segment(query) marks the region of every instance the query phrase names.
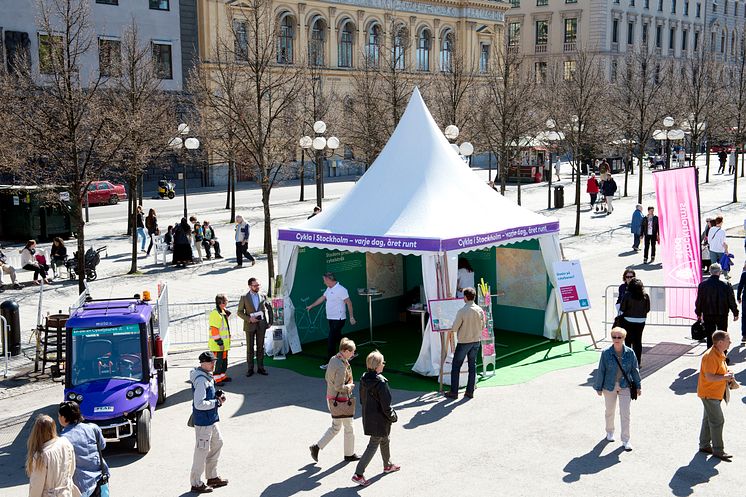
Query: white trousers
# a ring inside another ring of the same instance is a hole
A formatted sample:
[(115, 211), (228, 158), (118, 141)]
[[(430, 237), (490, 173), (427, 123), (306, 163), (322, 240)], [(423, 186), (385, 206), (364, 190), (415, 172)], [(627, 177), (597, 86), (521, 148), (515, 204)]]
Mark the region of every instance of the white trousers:
[(204, 472), (207, 479), (218, 477), (217, 470), (217, 465), (223, 443), (220, 431), (217, 423), (209, 426), (195, 426), (196, 441), (190, 478), (192, 486), (199, 487), (202, 483), (201, 477)]
[(621, 388), (617, 382), (613, 391), (603, 390), (603, 394), (605, 402), (605, 420), (607, 433), (614, 433), (615, 428), (614, 423), (614, 417), (618, 398), (619, 399), (621, 428), (621, 441), (625, 443), (630, 441), (630, 410), (631, 400), (629, 388)]
[(333, 418), (331, 426), (322, 437), (317, 444), (320, 449), (322, 449), (338, 434), (344, 425), (344, 456), (350, 456), (354, 454), (354, 441), (353, 418)]
[(605, 198), (607, 206), (607, 211), (609, 212), (613, 212), (613, 195), (608, 195), (610, 196), (605, 196)]

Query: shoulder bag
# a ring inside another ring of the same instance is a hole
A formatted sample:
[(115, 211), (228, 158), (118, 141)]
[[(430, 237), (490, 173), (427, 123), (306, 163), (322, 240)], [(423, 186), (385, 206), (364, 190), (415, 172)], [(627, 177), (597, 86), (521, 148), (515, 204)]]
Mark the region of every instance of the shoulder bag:
[(612, 353), (625, 379), (628, 383), (630, 391), (630, 396), (632, 400), (637, 400), (637, 386), (634, 382), (630, 380), (623, 368), (619, 359), (616, 353), (612, 351)]
[(334, 399), (328, 399), (328, 405), (332, 418), (350, 418), (354, 417), (355, 409), (355, 398), (351, 395), (345, 400), (344, 398), (340, 399), (338, 393)]
[(110, 497), (109, 486), (109, 481), (110, 475), (106, 469), (100, 446), (97, 439), (96, 443), (100, 460), (100, 464), (101, 476), (98, 481), (96, 487), (94, 491), (91, 495), (91, 497)]

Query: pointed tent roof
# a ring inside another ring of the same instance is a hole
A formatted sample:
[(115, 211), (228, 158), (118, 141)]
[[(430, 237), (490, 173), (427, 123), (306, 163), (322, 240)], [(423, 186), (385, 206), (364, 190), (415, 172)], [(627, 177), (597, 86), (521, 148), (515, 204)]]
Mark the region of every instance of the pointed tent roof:
[(461, 251), (513, 242), (558, 233), (559, 222), (520, 206), (496, 192), (476, 176), (453, 149), (433, 119), (422, 98), (419, 89), (415, 88), (406, 110), (389, 141), (370, 168), (349, 192), (323, 212), (293, 229), (279, 229), (279, 241), (307, 246), (353, 250), (413, 254), (426, 252)]

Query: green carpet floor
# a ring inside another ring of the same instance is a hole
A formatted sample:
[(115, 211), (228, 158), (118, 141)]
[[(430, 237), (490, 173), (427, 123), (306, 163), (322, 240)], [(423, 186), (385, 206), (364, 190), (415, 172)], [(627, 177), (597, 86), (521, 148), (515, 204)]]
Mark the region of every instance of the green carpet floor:
[[(569, 354), (568, 343), (548, 340), (540, 336), (498, 331), (495, 341), (508, 347), (496, 347), (497, 365), (495, 376), (477, 377), (479, 388), (523, 383), (551, 371), (596, 363), (600, 357), (593, 347), (578, 341), (573, 341), (573, 353)], [(425, 377), (413, 372), (411, 368), (419, 353), (421, 342), (419, 324), (393, 323), (374, 328), (374, 340), (388, 342), (377, 347), (384, 355), (386, 362), (384, 373), (389, 380), (391, 387), (404, 390), (429, 392), (438, 390), (438, 377)], [(267, 358), (266, 362), (269, 366), (289, 369), (306, 376), (324, 378), (324, 371), (318, 367), (325, 362), (326, 342), (319, 341), (303, 344), (303, 351), (299, 354), (289, 354), (285, 360), (274, 360)], [(373, 346), (362, 346), (357, 349), (358, 356), (351, 362), (356, 382), (365, 370), (365, 359), (368, 353), (373, 350)], [(368, 340), (368, 332), (355, 332), (346, 336), (360, 343)], [(481, 356), (478, 360), (478, 374), (482, 371)]]

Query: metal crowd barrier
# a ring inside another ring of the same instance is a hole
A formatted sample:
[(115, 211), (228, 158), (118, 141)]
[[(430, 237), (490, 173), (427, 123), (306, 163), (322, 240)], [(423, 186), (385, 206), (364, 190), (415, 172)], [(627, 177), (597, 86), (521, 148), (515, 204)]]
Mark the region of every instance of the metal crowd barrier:
[[(651, 298), (651, 310), (646, 319), (646, 326), (667, 327), (690, 327), (693, 323), (693, 319), (669, 317), (669, 304), (683, 300), (689, 302), (693, 310), (697, 287), (687, 286), (645, 286), (645, 290)], [(605, 301), (604, 310), (604, 339), (608, 338), (608, 332), (618, 314), (618, 310), (616, 302), (618, 297), (618, 285), (610, 285), (605, 288), (604, 297)]]
[(6, 319), (2, 316), (0, 316), (0, 326), (2, 327), (3, 339), (3, 343), (4, 363), (5, 361), (4, 370), (4, 378), (7, 378), (9, 366), (10, 355), (9, 336), (8, 337), (9, 326)]
[[(168, 303), (169, 339), (171, 346), (194, 344), (203, 344), (207, 346), (209, 334), (209, 314), (215, 307), (214, 301), (212, 302), (178, 303)], [(230, 300), (226, 309), (230, 311), (229, 324), (232, 337), (231, 343), (236, 345), (243, 344), (245, 337), (243, 331), (243, 322), (237, 317), (238, 299)]]

